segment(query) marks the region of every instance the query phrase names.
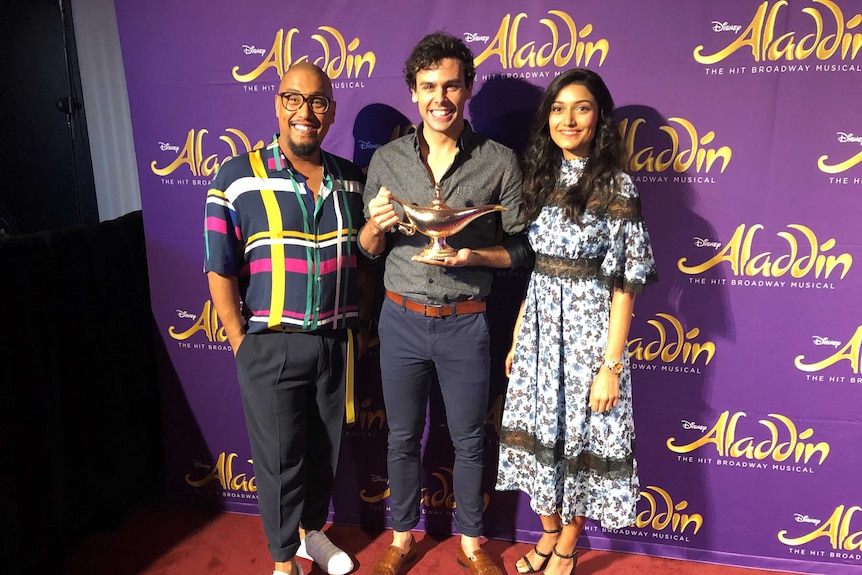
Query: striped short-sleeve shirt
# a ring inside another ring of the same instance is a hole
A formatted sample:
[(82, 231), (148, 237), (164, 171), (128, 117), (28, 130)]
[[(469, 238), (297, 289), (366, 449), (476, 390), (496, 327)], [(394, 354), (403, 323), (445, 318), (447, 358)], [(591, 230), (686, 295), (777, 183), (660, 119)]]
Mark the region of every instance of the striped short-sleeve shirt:
[(363, 174), (360, 168), (348, 160), (322, 151), (324, 168), (323, 183), (315, 202), (301, 175), (292, 170), (275, 141), (266, 148), (239, 155), (224, 162), (220, 167), (207, 194), (205, 225), (206, 253), (204, 271), (238, 277), (248, 333), (283, 327), (308, 331), (359, 326), (359, 295), (357, 283), (357, 234), (363, 223)]

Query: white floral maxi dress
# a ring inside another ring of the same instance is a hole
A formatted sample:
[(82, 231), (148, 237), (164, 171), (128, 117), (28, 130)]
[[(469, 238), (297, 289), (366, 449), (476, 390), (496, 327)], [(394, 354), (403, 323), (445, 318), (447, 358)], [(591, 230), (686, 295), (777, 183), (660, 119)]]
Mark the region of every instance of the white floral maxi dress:
[[(649, 235), (641, 218), (639, 197), (630, 176), (621, 172), (618, 179), (621, 187), (604, 213), (597, 213), (588, 205), (578, 224), (567, 219), (563, 207), (545, 206), (527, 232), (536, 255), (536, 265), (529, 282), (503, 414), (496, 490), (520, 490), (531, 496), (531, 508), (539, 515), (551, 515), (559, 511), (564, 523), (570, 523), (575, 515), (599, 520), (604, 528), (615, 529), (634, 524), (640, 490), (635, 455), (635, 433), (632, 412), (631, 375), (627, 353), (622, 360), (625, 366), (620, 376), (620, 400), (607, 414), (593, 413), (588, 405), (591, 384), (602, 365), (607, 338), (611, 297), (614, 288), (637, 293), (657, 278)], [(562, 161), (561, 180), (566, 184), (574, 184), (583, 172), (586, 159)]]

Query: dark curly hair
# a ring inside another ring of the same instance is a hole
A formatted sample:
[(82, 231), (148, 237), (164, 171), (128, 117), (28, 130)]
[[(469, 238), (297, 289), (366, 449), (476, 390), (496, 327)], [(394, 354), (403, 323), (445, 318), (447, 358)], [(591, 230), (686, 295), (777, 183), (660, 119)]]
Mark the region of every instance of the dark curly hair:
[(404, 74), (405, 80), (410, 90), (416, 90), (416, 74), (421, 71), (429, 69), (445, 58), (452, 58), (461, 61), (464, 75), (465, 85), (467, 89), (472, 87), (475, 76), (474, 56), (471, 49), (460, 39), (442, 31), (438, 31), (427, 35), (414, 47), (404, 66)]
[[(528, 146), (525, 152), (524, 189), (525, 212), (528, 221), (533, 222), (544, 205), (555, 204), (563, 206), (569, 219), (576, 222), (589, 202), (599, 210), (606, 209), (612, 198), (617, 184), (616, 175), (624, 169), (627, 160), (625, 147), (614, 118), (614, 102), (606, 85), (599, 75), (591, 70), (578, 68), (569, 70), (556, 77), (547, 88), (533, 121)], [(563, 152), (551, 139), (549, 121), (550, 110), (560, 91), (571, 84), (582, 84), (594, 97), (598, 105), (599, 117), (584, 172), (577, 184), (565, 189), (558, 186)]]

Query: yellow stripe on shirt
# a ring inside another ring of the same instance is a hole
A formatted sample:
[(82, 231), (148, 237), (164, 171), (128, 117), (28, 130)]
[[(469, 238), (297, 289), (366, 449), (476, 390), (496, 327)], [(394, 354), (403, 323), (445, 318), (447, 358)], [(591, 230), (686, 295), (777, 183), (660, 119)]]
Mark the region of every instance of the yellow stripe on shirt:
[[(267, 324), (269, 328), (280, 326), (282, 322), (282, 307), (284, 303), (285, 291), (285, 258), (284, 245), (280, 243), (273, 243), (270, 247), (270, 253), (272, 284), (269, 316)], [(260, 191), (266, 214), (271, 237), (275, 237), (283, 232), (283, 223), (279, 206), (275, 196), (275, 192), (271, 189), (261, 189)], [(263, 164), (260, 151), (258, 150), (249, 156), (252, 169), (256, 177), (262, 180), (267, 180), (267, 172)]]

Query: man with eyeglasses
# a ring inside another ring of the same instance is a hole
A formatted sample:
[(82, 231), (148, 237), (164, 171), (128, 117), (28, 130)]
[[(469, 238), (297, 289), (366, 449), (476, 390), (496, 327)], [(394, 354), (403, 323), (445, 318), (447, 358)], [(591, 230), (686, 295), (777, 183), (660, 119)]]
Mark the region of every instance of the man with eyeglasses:
[[(370, 320), (373, 282), (366, 258), (357, 255), (356, 236), (363, 223), (363, 171), (354, 163), (321, 150), (321, 144), (336, 116), (331, 81), (319, 67), (303, 61), (286, 70), (274, 101), (279, 132), (268, 147), (236, 156), (222, 163), (207, 195), (205, 234), (206, 253), (205, 266), (212, 300), (234, 354), (254, 466), (259, 508), (276, 574), (303, 575), (295, 555), (311, 558), (329, 575), (343, 575), (353, 570), (353, 561), (321, 531), (327, 519), (345, 412), (349, 423), (355, 417), (352, 384), (354, 353), (360, 356), (364, 348), (363, 324)], [(300, 528), (306, 533), (300, 542)]]

